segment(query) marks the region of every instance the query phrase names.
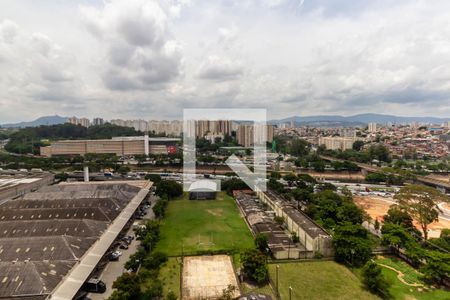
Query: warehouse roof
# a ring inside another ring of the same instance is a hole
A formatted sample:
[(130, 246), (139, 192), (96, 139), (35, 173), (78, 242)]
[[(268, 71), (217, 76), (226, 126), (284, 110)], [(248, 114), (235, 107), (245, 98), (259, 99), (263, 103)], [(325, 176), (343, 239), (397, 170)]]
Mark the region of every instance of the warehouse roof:
[[(148, 189), (144, 189), (121, 182), (115, 182), (108, 184), (86, 184), (82, 183), (58, 185), (45, 187), (36, 192), (26, 194), (15, 200), (11, 200), (0, 206), (0, 298), (14, 298), (26, 295), (36, 299), (45, 299), (62, 282), (69, 280), (80, 265), (83, 265), (84, 271), (79, 278), (83, 279), (81, 283), (73, 285), (73, 289), (65, 289), (74, 295), (88, 277), (100, 259), (106, 252), (123, 227), (123, 223), (128, 221), (137, 206), (148, 193)], [(83, 263), (86, 258), (90, 259), (90, 263)], [(147, 183), (141, 185), (147, 187)]]

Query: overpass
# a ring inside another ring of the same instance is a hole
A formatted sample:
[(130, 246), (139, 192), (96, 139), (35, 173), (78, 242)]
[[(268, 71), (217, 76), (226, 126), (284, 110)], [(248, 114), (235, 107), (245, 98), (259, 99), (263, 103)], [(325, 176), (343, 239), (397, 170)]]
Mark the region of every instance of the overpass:
[[(440, 180), (426, 176), (416, 175), (416, 181), (426, 185), (432, 186), (437, 188), (447, 193), (450, 192), (450, 181), (448, 182), (441, 180)], [(364, 176), (368, 173), (372, 173), (374, 172), (381, 171), (380, 167), (362, 163), (351, 161), (360, 167)], [(335, 161), (344, 162), (345, 160), (332, 157), (329, 156), (319, 155), (319, 157), (325, 160), (330, 161)]]

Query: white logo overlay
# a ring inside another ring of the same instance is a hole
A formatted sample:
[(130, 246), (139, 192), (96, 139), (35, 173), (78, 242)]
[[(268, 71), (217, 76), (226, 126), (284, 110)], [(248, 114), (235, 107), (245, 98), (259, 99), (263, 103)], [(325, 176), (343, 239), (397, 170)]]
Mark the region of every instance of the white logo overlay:
[(183, 185), (184, 191), (189, 191), (191, 186), (195, 187), (196, 191), (220, 191), (220, 180), (204, 179), (198, 179), (196, 172), (196, 138), (204, 137), (199, 135), (200, 127), (210, 122), (221, 121), (233, 121), (239, 124), (246, 124), (246, 134), (250, 135), (253, 146), (253, 163), (250, 168), (241, 161), (234, 153), (225, 161), (229, 168), (253, 190), (266, 191), (266, 164), (267, 122), (266, 118), (267, 114), (266, 109), (184, 109), (183, 114)]

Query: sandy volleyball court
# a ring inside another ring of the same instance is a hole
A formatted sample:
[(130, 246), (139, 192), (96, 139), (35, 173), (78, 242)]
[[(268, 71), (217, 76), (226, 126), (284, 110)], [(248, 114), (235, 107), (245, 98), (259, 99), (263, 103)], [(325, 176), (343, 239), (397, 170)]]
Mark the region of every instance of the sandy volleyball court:
[(236, 290), (233, 296), (235, 297), (239, 296), (238, 285), (230, 257), (225, 255), (216, 255), (212, 256), (197, 256), (185, 257), (184, 260), (182, 276), (182, 299), (216, 299), (222, 295), (224, 289), (231, 285), (236, 287)]

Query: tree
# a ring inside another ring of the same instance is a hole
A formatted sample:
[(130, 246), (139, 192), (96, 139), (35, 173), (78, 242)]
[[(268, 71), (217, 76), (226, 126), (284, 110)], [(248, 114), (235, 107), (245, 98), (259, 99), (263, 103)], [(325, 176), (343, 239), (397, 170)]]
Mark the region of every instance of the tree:
[(363, 220), (363, 213), (361, 209), (357, 207), (351, 198), (341, 196), (330, 190), (325, 190), (313, 195), (306, 209), (306, 213), (323, 226), (328, 229), (333, 229), (338, 225), (342, 225), (346, 223), (357, 224), (361, 224)]
[(318, 182), (310, 175), (308, 174), (298, 174), (297, 176), (298, 180), (299, 180), (309, 183), (314, 184)]
[(406, 228), (398, 224), (390, 223), (385, 223), (382, 228), (381, 232), (383, 236), (383, 243), (387, 245), (391, 245), (397, 248), (410, 248), (416, 244), (415, 240), (410, 233)]
[(448, 274), (450, 274), (450, 253), (444, 253), (437, 251), (426, 251), (425, 256), (426, 264), (423, 265), (420, 270), (424, 275), (425, 281), (432, 283), (436, 283), (441, 284), (443, 279), (447, 278)]
[(364, 142), (360, 140), (358, 140), (354, 142), (352, 146), (352, 149), (356, 151), (360, 151), (364, 145)]
[(183, 193), (183, 189), (182, 185), (174, 181), (170, 180), (163, 180), (156, 184), (156, 189), (155, 193), (159, 196), (162, 197), (163, 195), (167, 195), (169, 199), (175, 198), (181, 196)]
[(160, 175), (156, 174), (147, 174), (146, 176), (145, 174), (145, 179), (148, 180), (152, 181), (155, 184), (157, 184), (162, 180)]
[(380, 228), (380, 223), (376, 217), (374, 224), (374, 229), (378, 231)]
[(130, 173), (130, 168), (127, 166), (121, 165), (123, 166), (121, 166), (117, 169), (117, 173), (118, 172), (122, 175), (126, 175), (129, 171)]
[(297, 180), (297, 176), (295, 174), (291, 173), (286, 175), (282, 178), (286, 181), (287, 181), (289, 186), (292, 186), (295, 181)]
[(390, 298), (389, 291), (388, 291), (390, 284), (384, 277), (382, 273), (381, 267), (373, 261), (368, 261), (364, 266), (362, 272), (363, 282), (369, 291), (373, 293), (378, 295), (384, 299)]
[(347, 224), (336, 227), (334, 236), (333, 237), (333, 244), (335, 251), (335, 259), (339, 262), (346, 262), (351, 264), (352, 266), (359, 267), (365, 264), (372, 256), (372, 250), (371, 252), (372, 243), (369, 237), (369, 232), (363, 227), (360, 225)]
[(266, 234), (262, 233), (258, 233), (255, 237), (255, 244), (256, 248), (260, 250), (263, 253), (267, 254), (268, 250), (268, 238)]
[(323, 160), (317, 160), (319, 161), (314, 161), (312, 164), (312, 166), (314, 170), (314, 171), (319, 172), (323, 172), (325, 169), (325, 162), (324, 164)]
[(257, 249), (251, 249), (244, 252), (241, 257), (242, 265), (243, 269), (242, 269), (245, 276), (259, 284), (265, 283), (268, 279), (268, 269), (266, 260), (266, 256)]
[(277, 179), (277, 180), (281, 178), (281, 176), (279, 172), (273, 171), (272, 171), (270, 175), (271, 178)]
[(417, 231), (413, 223), (413, 220), (411, 216), (404, 210), (399, 206), (395, 204), (391, 205), (386, 215), (384, 215), (383, 220), (384, 220), (384, 224), (390, 223), (398, 225), (400, 225), (409, 231), (413, 231), (417, 233), (416, 231)]
[(249, 189), (248, 185), (241, 179), (237, 178), (231, 178), (233, 179), (229, 179), (222, 182), (221, 186), (222, 190), (226, 191), (228, 195), (232, 195), (234, 189), (235, 190), (242, 190)]
[(448, 202), (448, 197), (434, 188), (422, 185), (409, 185), (400, 189), (400, 190), (394, 197), (398, 202), (400, 208), (409, 214), (412, 218), (418, 222), (423, 232), (425, 241), (428, 237), (428, 225), (433, 222), (438, 220), (440, 210), (437, 204), (444, 201)]
[(292, 140), (288, 147), (288, 153), (294, 156), (303, 156), (308, 154), (309, 152), (309, 145), (307, 141), (302, 139), (295, 139), (293, 140)]
[(140, 290), (138, 278), (137, 274), (131, 273), (132, 274), (127, 273), (123, 273), (122, 275), (115, 280), (113, 284), (113, 288), (118, 289), (111, 296), (109, 299), (120, 300), (127, 300), (138, 299), (140, 296)]
[(156, 203), (153, 207), (153, 211), (155, 215), (157, 218), (161, 218), (164, 217), (166, 208), (167, 208), (168, 202), (167, 195), (163, 195)]
[(313, 194), (313, 192), (307, 188), (297, 188), (291, 191), (292, 195), (297, 202), (299, 207), (300, 202), (308, 203), (310, 200)]
[(237, 287), (233, 285), (229, 284), (227, 288), (222, 290), (222, 295), (217, 299), (220, 300), (231, 300), (235, 298), (234, 295), (237, 290)]

